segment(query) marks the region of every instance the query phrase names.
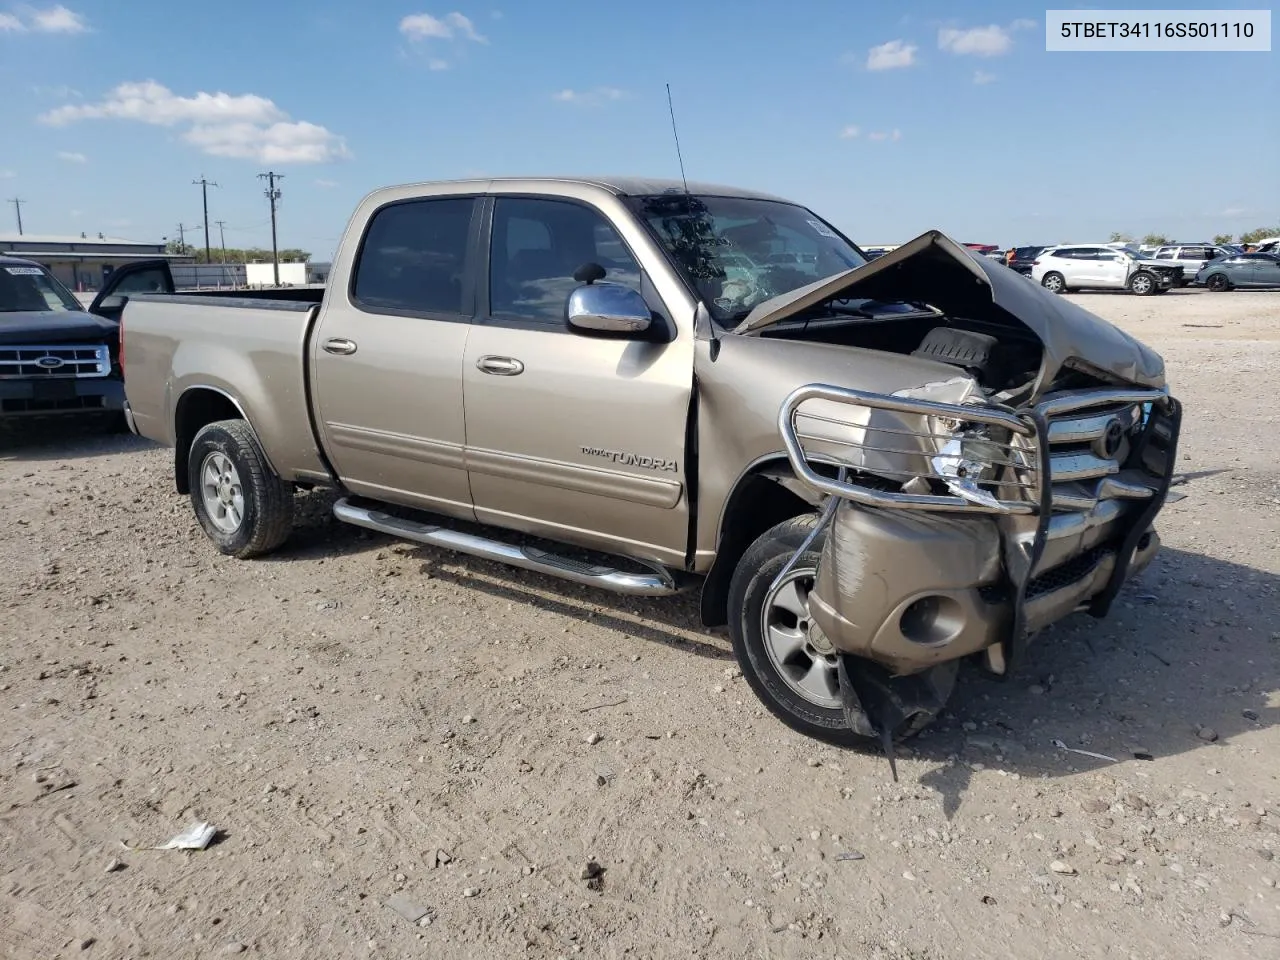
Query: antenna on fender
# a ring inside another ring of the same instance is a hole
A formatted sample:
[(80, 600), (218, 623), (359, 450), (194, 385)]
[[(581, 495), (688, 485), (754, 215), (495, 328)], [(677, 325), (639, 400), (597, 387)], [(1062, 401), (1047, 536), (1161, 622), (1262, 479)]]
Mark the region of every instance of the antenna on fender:
[(689, 193), (682, 156), (672, 99), (670, 84), (666, 83), (666, 89), (669, 111), (671, 118), (673, 134), (681, 175), (682, 183), (686, 194)]

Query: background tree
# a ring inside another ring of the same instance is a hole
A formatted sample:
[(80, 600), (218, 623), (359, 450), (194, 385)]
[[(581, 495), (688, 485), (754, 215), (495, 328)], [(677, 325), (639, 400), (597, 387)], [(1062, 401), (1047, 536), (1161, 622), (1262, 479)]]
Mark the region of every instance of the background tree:
[(1117, 231), (1113, 231), (1110, 235), (1109, 240), (1111, 242), (1132, 242), (1133, 238), (1131, 235)]
[[(226, 248), (225, 253), (219, 246), (211, 250), (212, 259), (207, 261), (203, 247), (198, 248), (188, 243), (183, 250), (177, 240), (170, 240), (166, 246), (166, 252), (193, 256), (195, 263), (222, 263), (271, 262), (272, 257), (270, 249), (256, 248)], [(285, 248), (278, 251), (281, 262), (294, 261), (310, 261), (312, 253), (298, 248)]]
[(1220, 245), (1229, 244), (1233, 242), (1233, 238), (1231, 234), (1217, 234), (1212, 239), (1212, 243)]
[(1168, 239), (1165, 235), (1156, 233), (1149, 233), (1143, 237), (1143, 243), (1146, 245), (1156, 246), (1165, 245), (1169, 243)]
[(1280, 236), (1280, 227), (1273, 226), (1271, 227), (1260, 227), (1246, 233), (1242, 233), (1239, 238), (1240, 243), (1256, 243), (1264, 239), (1272, 237)]

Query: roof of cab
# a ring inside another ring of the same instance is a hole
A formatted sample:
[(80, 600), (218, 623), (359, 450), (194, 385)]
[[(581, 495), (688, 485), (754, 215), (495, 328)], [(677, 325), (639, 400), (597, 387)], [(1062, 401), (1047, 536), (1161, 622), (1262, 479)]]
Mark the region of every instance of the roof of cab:
[(1, 254), (0, 255), (0, 265), (42, 266), (33, 260)]
[(499, 185), (508, 190), (525, 186), (531, 189), (544, 188), (552, 184), (570, 184), (600, 188), (619, 196), (644, 196), (688, 192), (696, 195), (728, 197), (788, 202), (784, 198), (761, 192), (719, 184), (696, 182), (685, 183), (678, 179), (649, 178), (632, 176), (542, 176), (538, 177), (508, 177), (474, 178), (466, 180), (434, 181), (412, 184), (417, 187), (450, 186), (471, 183), (482, 189), (490, 185)]

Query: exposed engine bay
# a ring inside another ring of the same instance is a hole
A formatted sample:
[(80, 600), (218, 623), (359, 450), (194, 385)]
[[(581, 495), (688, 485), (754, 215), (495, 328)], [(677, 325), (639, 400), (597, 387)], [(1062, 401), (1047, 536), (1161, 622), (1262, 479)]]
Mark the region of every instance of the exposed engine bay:
[(1033, 380), (1040, 366), (1043, 349), (1038, 339), (1027, 329), (943, 316), (930, 313), (905, 316), (890, 315), (883, 318), (854, 320), (836, 315), (815, 322), (782, 324), (765, 332), (762, 336), (850, 346), (929, 359), (957, 367), (973, 378), (979, 386), (992, 393), (1012, 390)]

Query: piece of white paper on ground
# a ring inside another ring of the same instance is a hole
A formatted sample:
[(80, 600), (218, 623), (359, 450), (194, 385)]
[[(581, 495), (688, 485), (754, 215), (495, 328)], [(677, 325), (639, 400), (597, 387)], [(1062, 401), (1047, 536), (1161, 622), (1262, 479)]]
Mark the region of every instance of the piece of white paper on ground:
[(205, 821), (196, 821), (164, 844), (151, 847), (132, 847), (122, 841), (121, 846), (130, 851), (143, 849), (162, 850), (178, 849), (191, 850), (203, 850), (208, 846), (217, 832), (217, 828)]

